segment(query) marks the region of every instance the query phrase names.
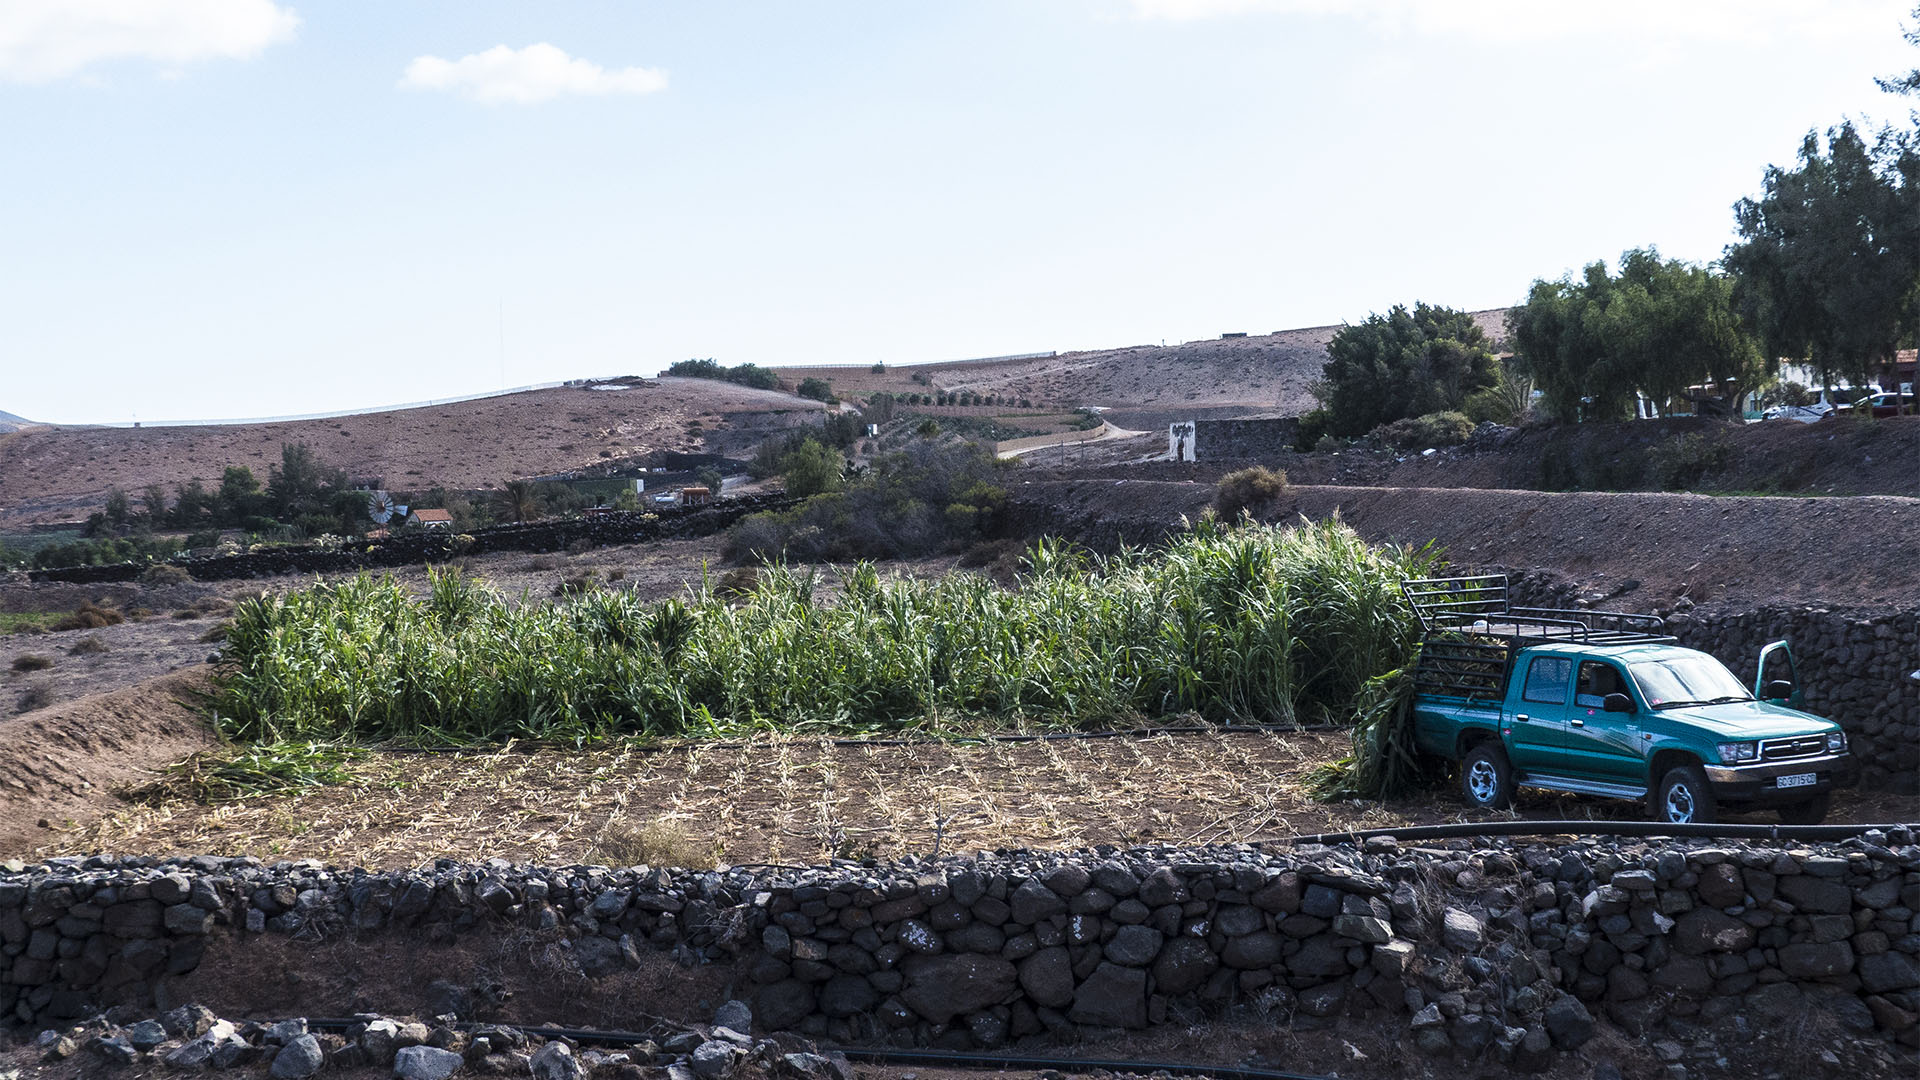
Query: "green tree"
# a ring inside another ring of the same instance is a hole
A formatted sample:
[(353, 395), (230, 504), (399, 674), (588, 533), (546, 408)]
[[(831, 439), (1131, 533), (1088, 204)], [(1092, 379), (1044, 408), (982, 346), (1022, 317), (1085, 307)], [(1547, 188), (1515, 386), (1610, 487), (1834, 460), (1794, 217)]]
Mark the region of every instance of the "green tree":
[(1760, 199), (1743, 199), (1734, 206), (1741, 241), (1727, 248), (1724, 263), (1734, 277), (1738, 308), (1755, 328), (1770, 355), (1806, 360), (1825, 381), (1865, 381), (1920, 324), (1920, 158), (1914, 134), (1886, 130), (1870, 145), (1849, 122), (1828, 131), (1824, 152), (1817, 132), (1804, 137), (1795, 168), (1768, 167)]
[(285, 443), (282, 448), (281, 463), (270, 469), (267, 493), (277, 513), (282, 519), (301, 515), (332, 514), (326, 490), (345, 487), (344, 471), (327, 467), (308, 444), (302, 443)]
[(815, 377), (809, 377), (801, 380), (796, 390), (797, 395), (803, 397), (824, 402), (833, 402), (835, 398), (830, 384), (827, 380)]
[(1467, 397), (1495, 383), (1494, 360), (1485, 333), (1466, 312), (1419, 303), (1410, 312), (1403, 304), (1338, 331), (1328, 345), (1322, 380), (1315, 387), (1328, 413), (1331, 430), (1337, 434), (1360, 435), (1393, 420), (1460, 408)]
[(540, 509), (537, 487), (533, 482), (519, 479), (504, 480), (498, 500), (502, 516), (507, 517), (518, 523), (537, 517)]
[(800, 496), (808, 496), (839, 490), (844, 472), (844, 460), (836, 450), (811, 438), (804, 440), (783, 459), (781, 471), (788, 493)]
[(142, 496), (142, 508), (150, 527), (160, 525), (166, 521), (168, 512), (164, 489), (158, 483), (151, 483), (144, 488)]
[(108, 523), (116, 527), (127, 524), (132, 515), (129, 497), (124, 490), (114, 487), (109, 490), (104, 507), (104, 511)]
[[(1906, 73), (1889, 78), (1876, 78), (1876, 83), (1883, 91), (1903, 95), (1920, 96), (1920, 67)], [(1920, 5), (1916, 5), (1911, 14), (1915, 24), (1903, 33), (1904, 40), (1913, 45), (1920, 46)]]
[(184, 484), (176, 485), (174, 506), (171, 515), (171, 521), (177, 527), (193, 529), (203, 528), (209, 520), (217, 521), (219, 513), (218, 494), (207, 491), (201, 480), (195, 477)]
[(218, 499), (222, 516), (227, 522), (237, 524), (244, 518), (258, 514), (265, 508), (261, 506), (261, 489), (258, 481), (247, 466), (229, 466), (224, 469), (218, 495)]
[(1585, 267), (1579, 280), (1534, 281), (1525, 304), (1508, 314), (1509, 336), (1519, 358), (1538, 384), (1548, 411), (1563, 421), (1630, 418), (1639, 394), (1661, 404), (1696, 386), (1711, 385), (1724, 397), (1757, 387), (1767, 375), (1760, 353), (1734, 309), (1731, 282), (1707, 268), (1661, 257), (1650, 247), (1623, 253), (1618, 275), (1610, 274), (1603, 261)]

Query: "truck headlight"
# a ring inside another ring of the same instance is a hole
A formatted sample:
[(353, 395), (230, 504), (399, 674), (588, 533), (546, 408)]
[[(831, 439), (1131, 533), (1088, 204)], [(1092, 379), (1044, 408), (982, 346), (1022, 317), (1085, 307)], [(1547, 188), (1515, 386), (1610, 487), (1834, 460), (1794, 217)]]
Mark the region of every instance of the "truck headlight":
[(1758, 756), (1758, 748), (1755, 742), (1719, 743), (1717, 748), (1720, 760), (1724, 763), (1746, 762), (1756, 760)]
[(1847, 739), (1844, 732), (1836, 731), (1828, 734), (1826, 744), (1829, 752), (1844, 752), (1847, 748)]

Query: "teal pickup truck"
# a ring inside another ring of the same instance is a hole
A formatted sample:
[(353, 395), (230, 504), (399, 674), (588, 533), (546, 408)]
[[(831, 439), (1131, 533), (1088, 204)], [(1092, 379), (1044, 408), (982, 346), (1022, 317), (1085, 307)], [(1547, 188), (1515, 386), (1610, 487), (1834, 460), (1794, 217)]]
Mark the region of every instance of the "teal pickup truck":
[(1801, 710), (1789, 646), (1777, 641), (1762, 651), (1755, 685), (1749, 690), (1713, 656), (1676, 645), (1657, 616), (1510, 607), (1504, 575), (1410, 580), (1401, 587), (1426, 631), (1415, 678), (1413, 715), (1419, 749), (1459, 763), (1462, 794), (1476, 808), (1505, 809), (1519, 786), (1643, 802), (1657, 822), (1712, 823), (1721, 809), (1775, 808), (1786, 824), (1818, 824), (1827, 814), (1832, 790), (1857, 783), (1859, 769), (1839, 725)]

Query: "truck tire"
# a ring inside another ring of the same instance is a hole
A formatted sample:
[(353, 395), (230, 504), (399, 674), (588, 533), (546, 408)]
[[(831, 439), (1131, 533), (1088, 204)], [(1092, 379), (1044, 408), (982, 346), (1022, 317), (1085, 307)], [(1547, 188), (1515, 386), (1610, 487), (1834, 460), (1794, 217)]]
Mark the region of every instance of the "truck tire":
[(1779, 813), (1782, 823), (1788, 825), (1814, 825), (1821, 824), (1829, 812), (1831, 797), (1827, 792), (1800, 803), (1781, 807)]
[(1651, 818), (1658, 822), (1711, 824), (1717, 822), (1717, 807), (1703, 771), (1697, 766), (1683, 766), (1668, 771), (1656, 789), (1651, 808)]
[(1468, 803), (1478, 809), (1495, 810), (1505, 809), (1511, 805), (1514, 787), (1511, 767), (1500, 743), (1490, 740), (1479, 743), (1468, 752), (1461, 764), (1461, 790)]

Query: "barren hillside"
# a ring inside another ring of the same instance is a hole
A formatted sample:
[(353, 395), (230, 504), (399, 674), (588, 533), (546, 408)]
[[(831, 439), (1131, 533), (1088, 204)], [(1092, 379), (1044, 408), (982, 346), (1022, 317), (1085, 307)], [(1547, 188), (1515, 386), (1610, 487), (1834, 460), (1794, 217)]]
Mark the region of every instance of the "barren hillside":
[[(781, 375), (793, 381), (810, 376), (825, 378), (841, 391), (969, 390), (1058, 406), (1098, 405), (1113, 408), (1228, 408), (1232, 411), (1302, 412), (1314, 406), (1307, 386), (1320, 376), (1328, 341), (1342, 327), (1330, 325), (1235, 338), (1201, 340), (1166, 346), (1151, 345), (1079, 351), (1026, 360), (960, 362), (888, 368), (879, 374), (862, 368), (781, 368)], [(1490, 338), (1503, 337), (1506, 308), (1473, 313)]]
[[(1684, 594), (1693, 602), (1740, 611), (1767, 604), (1824, 604), (1843, 609), (1908, 610), (1920, 594), (1920, 567), (1907, 557), (1920, 516), (1920, 500), (1893, 496), (1815, 497), (1727, 497), (1662, 493), (1610, 493), (1296, 485), (1263, 516), (1275, 521), (1338, 516), (1372, 543), (1434, 544), (1456, 565), (1546, 569), (1603, 594), (1632, 579), (1639, 611)], [(1102, 479), (1037, 480), (1015, 488), (1015, 507), (1046, 529), (1062, 529), (1093, 541), (1146, 541), (1184, 516), (1191, 520), (1213, 501), (1212, 482)]]
[(817, 402), (710, 380), (665, 378), (624, 390), (548, 389), (441, 405), (325, 419), (256, 424), (128, 428), (44, 426), (0, 434), (0, 528), (80, 518), (99, 507), (112, 486), (136, 494), (147, 484), (173, 485), (197, 477), (215, 486), (225, 465), (248, 465), (263, 481), (285, 442), (302, 442), (356, 479), (376, 479), (393, 490), (422, 490), (438, 485), (470, 489), (499, 485), (503, 478), (542, 475), (665, 450), (736, 449), (745, 436), (801, 421), (823, 409)]

